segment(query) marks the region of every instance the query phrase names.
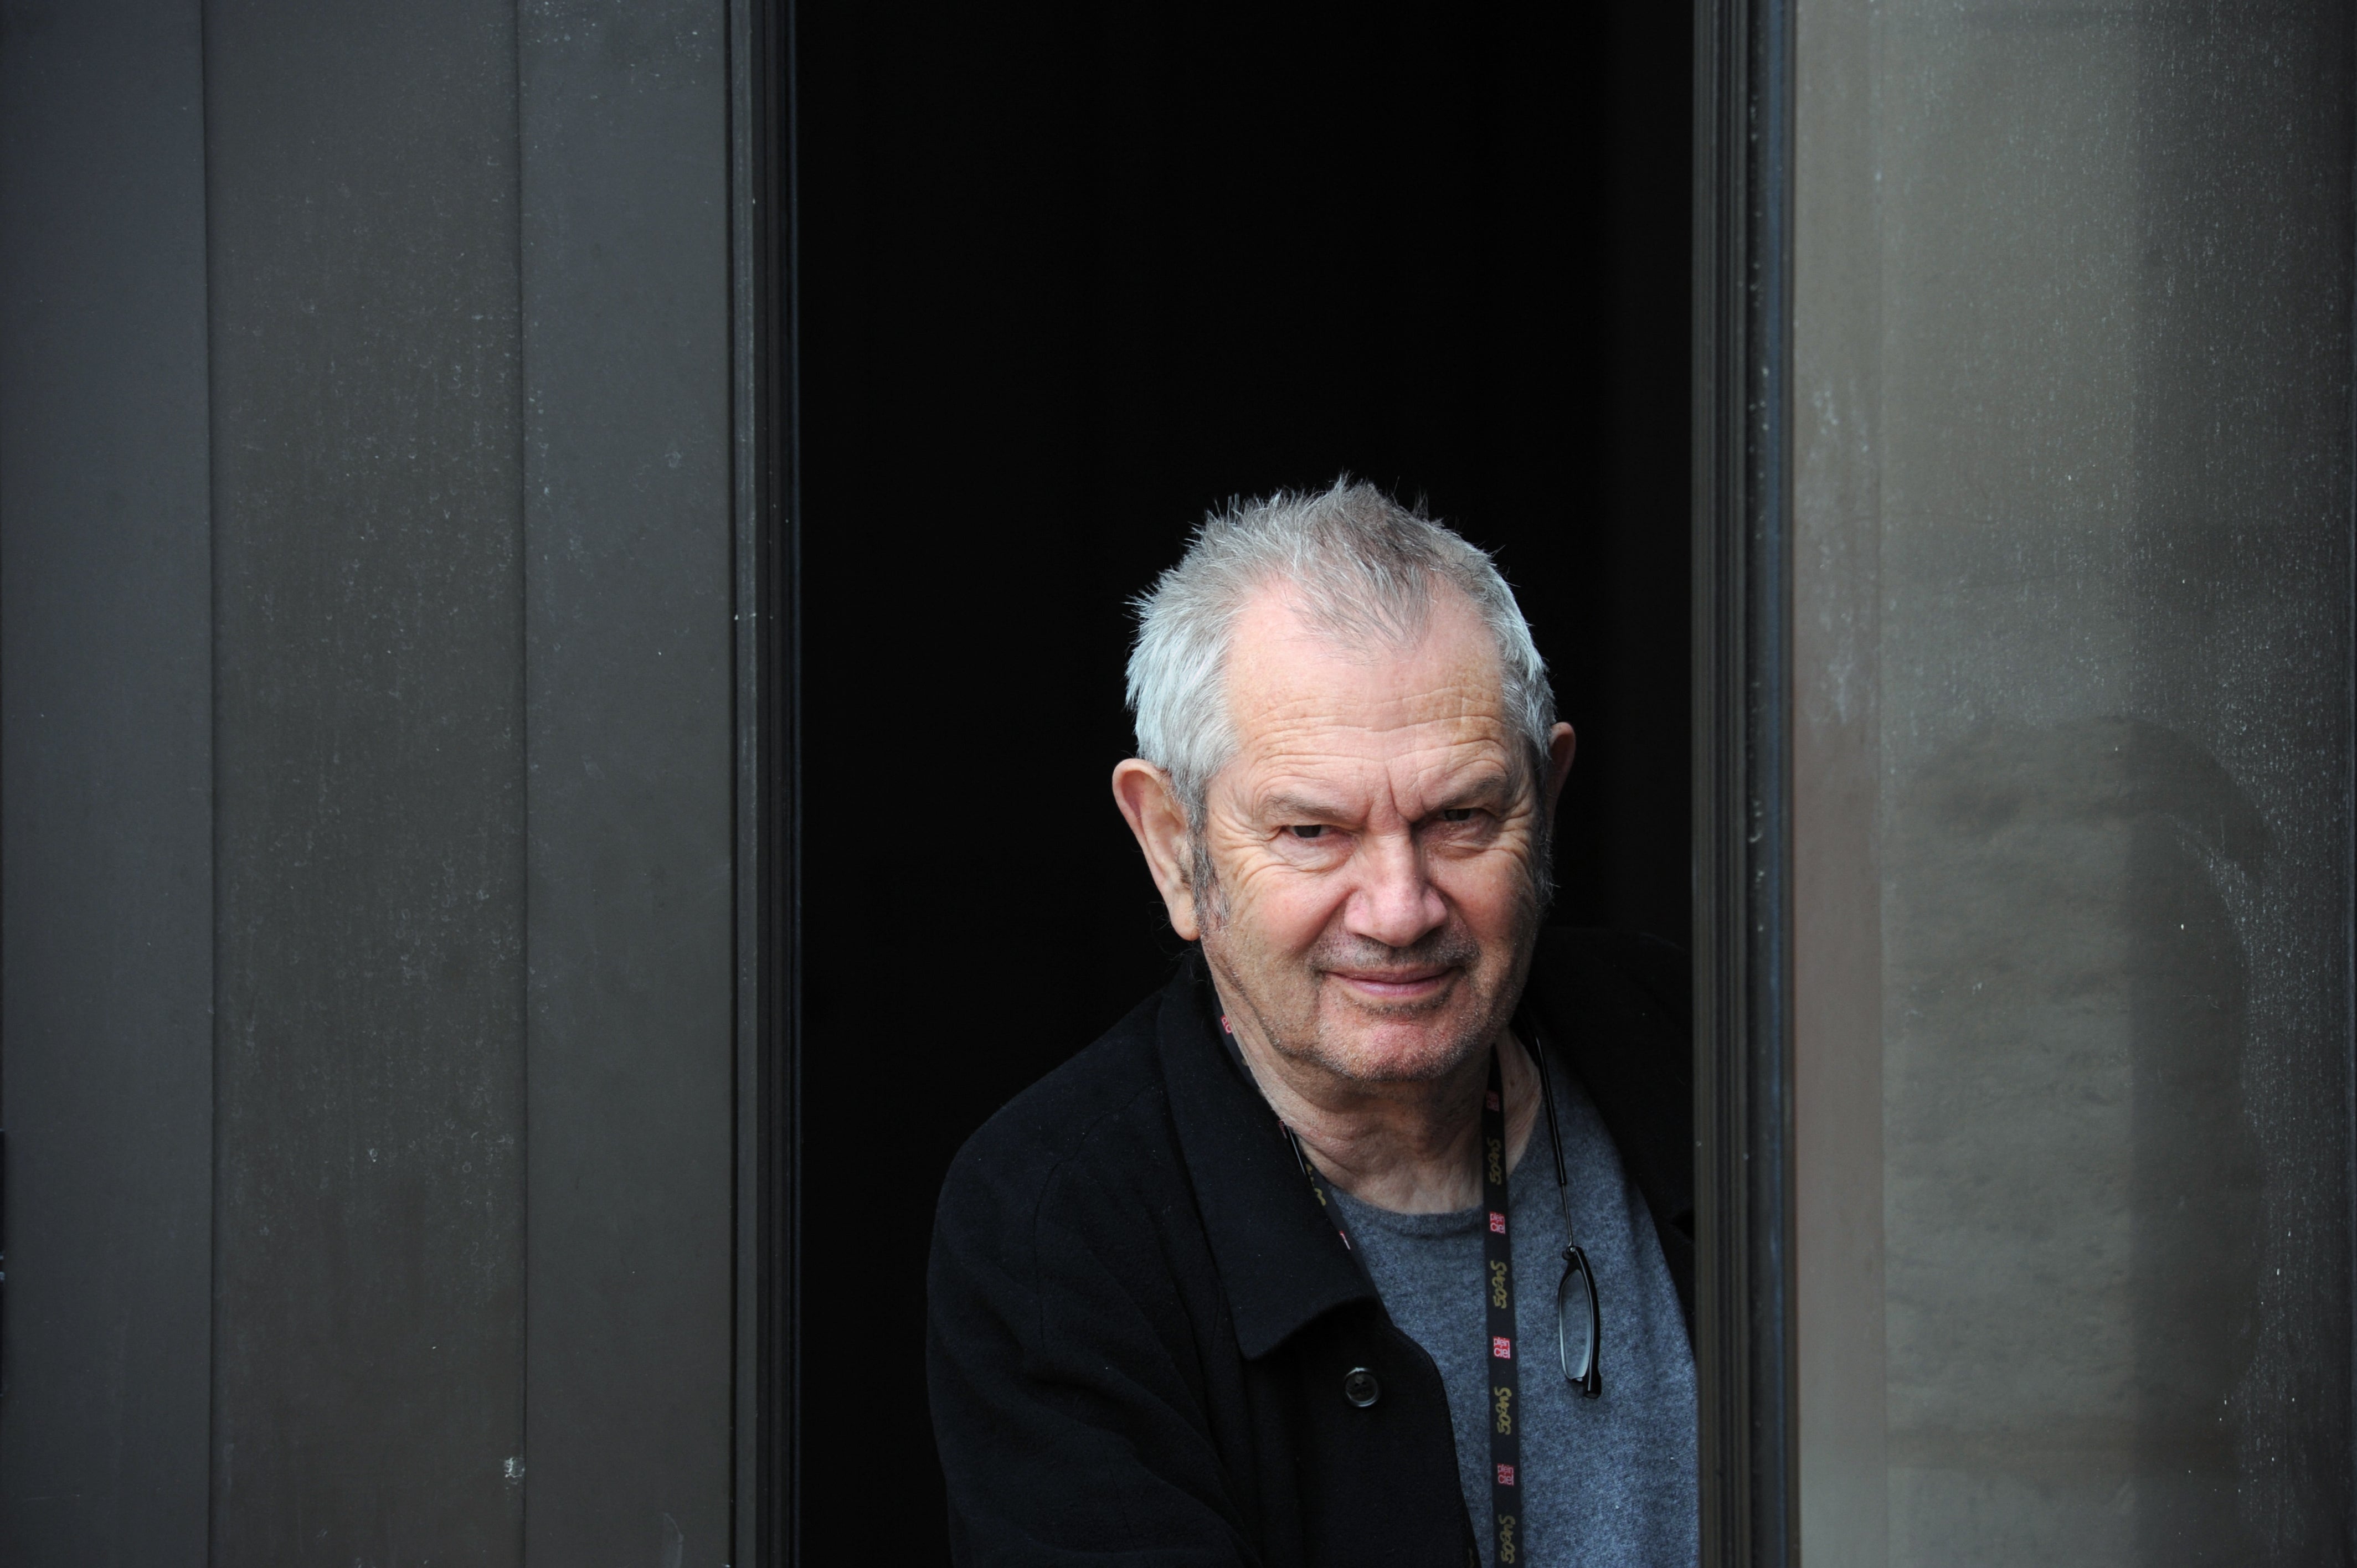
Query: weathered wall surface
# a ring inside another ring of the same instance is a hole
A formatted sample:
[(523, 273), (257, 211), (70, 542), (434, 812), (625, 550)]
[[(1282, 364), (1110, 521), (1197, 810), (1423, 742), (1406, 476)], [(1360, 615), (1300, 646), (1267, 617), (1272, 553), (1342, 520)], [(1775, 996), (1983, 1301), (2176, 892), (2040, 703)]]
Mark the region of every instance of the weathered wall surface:
[[(1813, 938), (1803, 913), (1803, 1319), (1843, 1329), (1803, 1341), (1805, 1547), (1812, 1562), (2341, 1562), (2350, 1490), (2351, 364), (2352, 78), (2350, 16), (2339, 5), (1803, 4), (1800, 367), (1801, 855), (1827, 894)], [(1809, 1083), (1879, 1086), (1849, 1117), (1809, 1119)]]
[(199, 5), (0, 5), (0, 1112), (6, 1142), (6, 1282), (0, 1314), (0, 1562), (135, 1564), (200, 1562), (207, 1531), (213, 962), (211, 618), (202, 70)]
[(718, 0), (647, 7), (438, 0), (403, 7), (224, 0), (200, 7), (119, 3), (0, 9), (0, 817), (9, 1274), (0, 1327), (0, 1558), (11, 1563), (718, 1564), (733, 1557), (735, 1151), (729, 6)]

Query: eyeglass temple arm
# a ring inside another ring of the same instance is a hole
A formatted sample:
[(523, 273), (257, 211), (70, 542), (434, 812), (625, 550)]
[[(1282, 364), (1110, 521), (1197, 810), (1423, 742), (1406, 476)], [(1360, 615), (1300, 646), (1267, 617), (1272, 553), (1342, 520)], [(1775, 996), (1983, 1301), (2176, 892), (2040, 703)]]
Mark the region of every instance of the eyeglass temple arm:
[(1527, 1047), (1536, 1069), (1550, 1135), (1550, 1148), (1563, 1208), (1566, 1245), (1570, 1244), (1572, 1238), (1567, 1193), (1567, 1174), (1557, 1112), (1552, 1093), (1551, 1078), (1546, 1062), (1544, 1047), (1534, 1024), (1523, 1031), (1528, 1037)]

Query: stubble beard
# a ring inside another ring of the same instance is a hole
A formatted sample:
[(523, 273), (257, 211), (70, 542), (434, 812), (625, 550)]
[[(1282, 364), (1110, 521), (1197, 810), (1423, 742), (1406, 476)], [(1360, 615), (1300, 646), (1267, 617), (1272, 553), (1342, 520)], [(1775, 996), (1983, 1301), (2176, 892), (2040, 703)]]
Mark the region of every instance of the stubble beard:
[[(1368, 1084), (1428, 1082), (1448, 1078), (1493, 1042), (1508, 1022), (1526, 977), (1542, 909), (1535, 886), (1520, 898), (1502, 964), (1485, 965), (1483, 945), (1454, 919), (1407, 947), (1394, 948), (1329, 929), (1300, 958), (1274, 954), (1232, 919), (1232, 910), (1204, 865), (1197, 880), (1197, 907), (1205, 956), (1280, 1056), (1346, 1079)], [(1430, 1001), (1386, 1004), (1343, 994), (1330, 975), (1342, 969), (1440, 966), (1455, 970), (1453, 985)], [(1364, 1035), (1390, 1024), (1454, 1014), (1444, 1033), (1409, 1052), (1361, 1048)]]

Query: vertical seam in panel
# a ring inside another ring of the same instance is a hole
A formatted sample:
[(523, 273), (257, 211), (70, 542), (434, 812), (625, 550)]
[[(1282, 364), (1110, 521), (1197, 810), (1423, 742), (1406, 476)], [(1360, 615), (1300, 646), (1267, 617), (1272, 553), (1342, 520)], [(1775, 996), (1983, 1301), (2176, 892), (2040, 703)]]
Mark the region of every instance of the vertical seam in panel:
[(1749, 95), (1758, 124), (1749, 262), (1756, 272), (1759, 490), (1753, 498), (1753, 680), (1755, 772), (1747, 782), (1760, 815), (1752, 875), (1756, 889), (1750, 1073), (1757, 1100), (1751, 1107), (1754, 1232), (1755, 1390), (1756, 1552), (1763, 1562), (1792, 1563), (1797, 1556), (1792, 1420), (1792, 1058), (1791, 579), (1791, 195), (1793, 182), (1791, 0), (1760, 0), (1753, 22), (1760, 59)]
[(782, 408), (778, 411), (784, 473), (780, 546), (784, 556), (780, 608), (786, 619), (783, 647), (787, 746), (784, 785), (788, 793), (785, 831), (782, 952), (785, 983), (781, 1011), (785, 1085), (786, 1269), (789, 1311), (784, 1348), (790, 1450), (794, 1463), (787, 1479), (785, 1506), (791, 1531), (786, 1561), (801, 1564), (800, 1458), (804, 1450), (801, 1301), (802, 1180), (802, 980), (803, 797), (802, 675), (800, 585), (802, 580), (800, 324), (799, 33), (796, 0), (773, 0), (782, 27), (782, 63), (778, 92), (785, 164), (777, 189), (781, 196), (783, 323), (775, 349), (781, 356)]
[(746, 1438), (744, 1288), (747, 1263), (744, 1114), (748, 1104), (745, 998), (747, 863), (748, 856), (744, 773), (754, 741), (744, 730), (747, 625), (745, 550), (748, 518), (745, 501), (745, 309), (748, 285), (740, 256), (746, 185), (742, 176), (744, 134), (739, 72), (749, 63), (738, 36), (744, 0), (728, 0), (722, 38), (726, 95), (724, 116), (727, 188), (725, 218), (730, 318), (727, 344), (730, 459), (729, 595), (732, 676), (729, 691), (731, 857), (730, 861), (731, 983), (729, 1023), (731, 1053), (729, 1340), (729, 1467), (727, 1536), (732, 1560), (745, 1558), (742, 1530), (747, 1475), (742, 1448)]
[(219, 1526), (217, 1503), (222, 1479), (215, 1471), (221, 1446), (216, 1427), (221, 1405), (218, 1355), (221, 1179), (221, 1064), (222, 887), (221, 823), (221, 599), (219, 447), (221, 434), (213, 347), (215, 259), (211, 224), (214, 202), (210, 154), (212, 121), (210, 5), (198, 0), (199, 143), (204, 305), (206, 414), (207, 678), (208, 878), (210, 972), (209, 976), (209, 1067), (210, 1134), (207, 1153), (208, 1202), (207, 1373), (205, 1562), (213, 1562)]
[[(2341, 816), (2344, 830), (2342, 917), (2344, 1133), (2350, 1148), (2344, 1163), (2344, 1213), (2352, 1243), (2357, 1243), (2357, 757), (2343, 761)], [(2344, 639), (2357, 639), (2357, 459), (2352, 459), (2344, 470)], [(2344, 413), (2353, 453), (2357, 453), (2357, 273), (2344, 299), (2352, 331), (2352, 354), (2345, 367)], [(2357, 116), (2343, 113), (2344, 148), (2353, 156), (2341, 235), (2344, 250), (2357, 242)], [(2357, 739), (2357, 640), (2344, 642), (2344, 721), (2350, 736)], [(2357, 1559), (2357, 1476), (2344, 1466), (2344, 1552)], [(2357, 29), (2344, 29), (2341, 48), (2344, 80), (2357, 84)], [(2357, 1432), (2357, 1356), (2352, 1356), (2348, 1406), (2343, 1417)], [(2349, 1327), (2352, 1346), (2357, 1346), (2357, 1300), (2352, 1300)], [(2357, 1255), (2351, 1256), (2346, 1280), (2357, 1283)]]
[(515, 1489), (517, 1563), (528, 1565), (532, 1497), (530, 1415), (532, 1398), (530, 1351), (533, 1260), (530, 1234), (533, 1205), (531, 1137), (533, 1120), (532, 1089), (533, 1028), (532, 885), (533, 738), (531, 692), (530, 413), (531, 395), (528, 375), (524, 219), (523, 40), (525, 0), (517, 0), (511, 11), (511, 137), (514, 173), (511, 193), (515, 308), (514, 328), (518, 509), (515, 520), (517, 639), (515, 705), (518, 763), (519, 886), (517, 889), (519, 1118), (516, 1162), (521, 1195), (518, 1210), (517, 1343), (516, 1473), (507, 1480)]

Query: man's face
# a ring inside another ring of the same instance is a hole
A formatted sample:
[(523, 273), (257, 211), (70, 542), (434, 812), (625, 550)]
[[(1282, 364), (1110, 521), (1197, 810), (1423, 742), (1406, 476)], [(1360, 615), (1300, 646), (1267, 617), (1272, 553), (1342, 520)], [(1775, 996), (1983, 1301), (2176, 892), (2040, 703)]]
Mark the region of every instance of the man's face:
[[(1279, 591), (1261, 595), (1242, 618), (1226, 671), (1239, 751), (1209, 788), (1202, 832), (1217, 887), (1196, 902), (1205, 951), (1228, 994), (1280, 1053), (1358, 1081), (1426, 1080), (1444, 1076), (1496, 1036), (1519, 995), (1538, 918), (1533, 873), (1543, 799), (1561, 779), (1532, 779), (1502, 703), (1495, 646), (1473, 607), (1457, 593), (1439, 593), (1422, 638), (1411, 647), (1341, 645), (1304, 622)], [(1559, 730), (1557, 757), (1568, 764), (1568, 730)]]

